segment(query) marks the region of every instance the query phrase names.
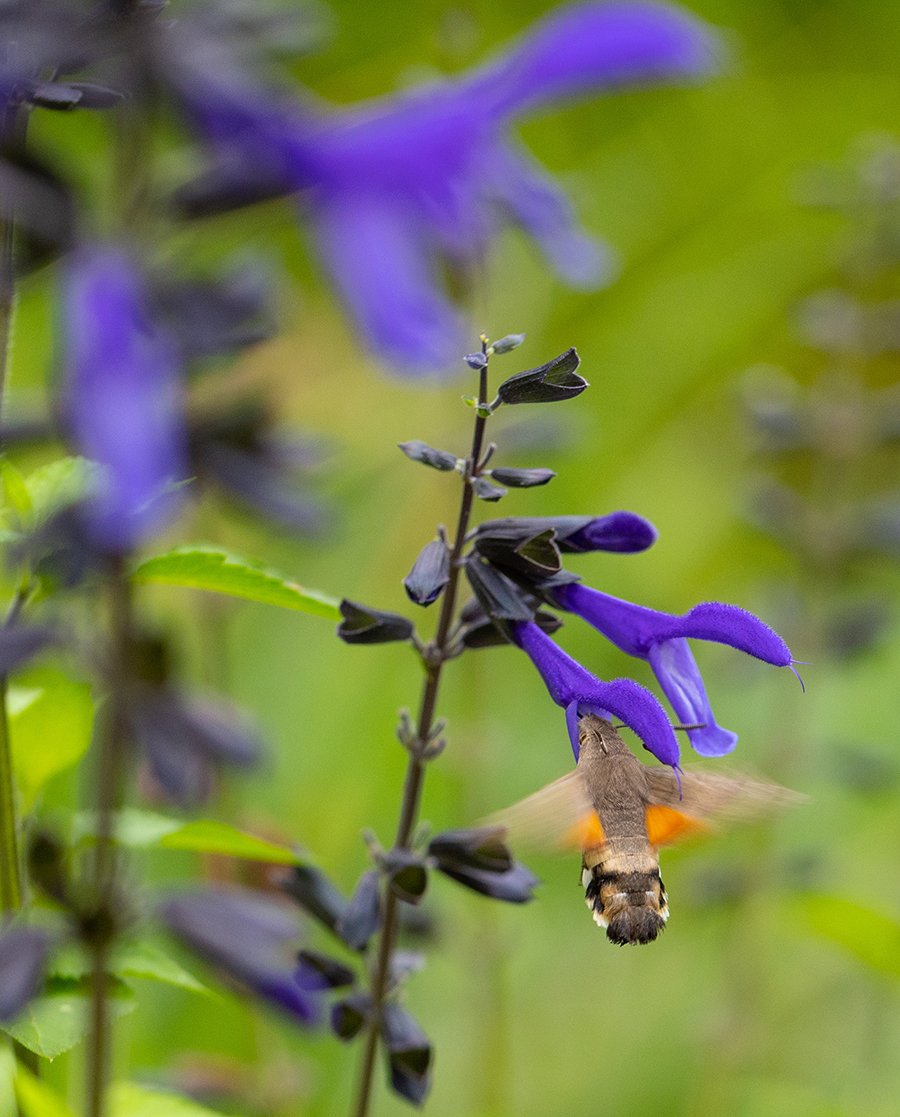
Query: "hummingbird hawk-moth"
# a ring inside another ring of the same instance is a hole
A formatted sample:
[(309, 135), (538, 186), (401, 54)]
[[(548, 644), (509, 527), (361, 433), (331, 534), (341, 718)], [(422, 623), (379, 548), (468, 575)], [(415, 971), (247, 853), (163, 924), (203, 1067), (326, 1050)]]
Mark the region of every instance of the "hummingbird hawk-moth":
[(620, 945), (652, 943), (663, 929), (669, 916), (668, 900), (659, 869), (659, 847), (709, 829), (713, 818), (753, 818), (800, 797), (780, 786), (755, 779), (687, 769), (678, 777), (672, 769), (645, 766), (635, 757), (609, 721), (588, 714), (579, 720), (580, 753), (576, 769), (495, 817), (515, 844), (517, 838), (582, 850), (582, 878), (587, 906), (612, 942)]

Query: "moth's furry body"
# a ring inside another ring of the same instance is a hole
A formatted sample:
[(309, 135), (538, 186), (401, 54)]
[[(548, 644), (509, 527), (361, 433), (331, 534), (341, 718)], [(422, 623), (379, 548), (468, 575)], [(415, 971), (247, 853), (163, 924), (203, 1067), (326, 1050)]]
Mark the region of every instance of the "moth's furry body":
[(579, 726), (580, 746), (578, 770), (600, 824), (603, 840), (600, 844), (586, 847), (583, 852), (582, 877), (587, 904), (596, 923), (607, 931), (608, 938), (619, 945), (652, 942), (663, 929), (668, 918), (667, 896), (660, 876), (658, 849), (647, 839), (646, 808), (651, 799), (645, 768), (633, 755), (609, 723), (595, 717), (584, 717)]
[(579, 720), (580, 753), (576, 769), (495, 817), (509, 832), (510, 838), (582, 850), (582, 879), (588, 908), (609, 939), (619, 945), (649, 943), (658, 937), (669, 916), (668, 899), (659, 873), (659, 847), (706, 828), (711, 817), (753, 818), (801, 797), (774, 784), (749, 777), (737, 777), (697, 768), (682, 772), (679, 780), (670, 768), (644, 765), (633, 755), (609, 721), (588, 714)]

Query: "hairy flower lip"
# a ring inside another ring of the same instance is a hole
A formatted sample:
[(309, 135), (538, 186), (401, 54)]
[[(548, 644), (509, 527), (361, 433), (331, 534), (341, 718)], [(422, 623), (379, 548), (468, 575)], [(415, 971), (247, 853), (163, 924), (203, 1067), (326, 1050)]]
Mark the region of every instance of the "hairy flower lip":
[(585, 712), (607, 717), (612, 714), (631, 728), (651, 753), (663, 763), (678, 768), (679, 750), (674, 731), (664, 710), (652, 693), (631, 679), (621, 678), (606, 682), (599, 679), (567, 654), (532, 621), (512, 625), (513, 640), (529, 656), (541, 675), (553, 701), (565, 709), (569, 736), (576, 759), (579, 753), (577, 721)]
[(627, 654), (647, 660), (681, 722), (702, 726), (687, 731), (693, 748), (703, 756), (721, 756), (733, 750), (737, 742), (737, 735), (716, 723), (700, 672), (688, 644), (688, 638), (707, 640), (726, 644), (775, 666), (792, 666), (791, 652), (779, 635), (753, 614), (737, 606), (713, 602), (703, 603), (681, 615), (665, 613), (634, 604), (580, 584), (556, 587), (550, 594), (559, 607), (579, 616)]

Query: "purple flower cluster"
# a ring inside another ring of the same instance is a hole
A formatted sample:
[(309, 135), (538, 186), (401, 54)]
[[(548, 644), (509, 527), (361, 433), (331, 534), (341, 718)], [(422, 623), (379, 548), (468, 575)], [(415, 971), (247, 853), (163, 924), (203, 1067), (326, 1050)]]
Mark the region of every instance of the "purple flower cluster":
[(492, 234), (503, 222), (518, 225), (533, 239), (561, 278), (576, 287), (600, 284), (611, 270), (606, 252), (578, 228), (566, 196), (508, 133), (515, 119), (570, 98), (629, 85), (698, 78), (715, 67), (718, 41), (709, 27), (677, 6), (640, 0), (574, 4), (554, 12), (496, 58), (453, 79), (337, 112), (271, 97), (240, 73), (200, 58), (183, 58), (181, 93), (188, 117), (216, 154), (225, 194), (239, 195), (256, 184), (262, 193), (295, 192), (302, 195), (321, 256), (336, 288), (369, 345), (390, 366), (402, 372), (429, 372), (451, 367), (465, 333), (462, 317), (439, 278), (441, 264), (464, 269), (481, 258)]
[[(560, 570), (547, 577), (538, 577), (523, 567), (512, 571), (506, 558), (507, 575), (555, 607), (581, 617), (625, 653), (648, 661), (679, 720), (686, 726), (692, 746), (699, 754), (710, 757), (725, 755), (735, 747), (738, 735), (717, 725), (699, 670), (687, 640), (698, 639), (723, 643), (770, 664), (791, 667), (792, 656), (783, 639), (757, 617), (738, 606), (719, 603), (701, 603), (682, 616), (660, 612), (616, 598), (581, 584), (575, 577)], [(611, 715), (628, 725), (662, 763), (678, 767), (679, 749), (671, 723), (657, 699), (646, 688), (627, 678), (603, 682), (565, 653), (533, 619), (512, 621), (510, 637), (534, 662), (554, 702), (564, 708), (573, 751), (578, 755), (578, 718), (586, 714)], [(521, 540), (535, 539), (558, 523), (560, 538), (554, 539), (558, 549), (640, 551), (651, 545), (657, 535), (652, 525), (633, 513), (620, 512), (583, 523), (575, 537), (582, 546), (566, 546), (566, 525), (579, 521), (574, 517), (488, 521), (479, 527), (479, 537), (516, 545), (521, 556)], [(494, 550), (495, 561), (504, 562), (503, 551)], [(615, 533), (608, 530), (611, 523), (618, 525)]]

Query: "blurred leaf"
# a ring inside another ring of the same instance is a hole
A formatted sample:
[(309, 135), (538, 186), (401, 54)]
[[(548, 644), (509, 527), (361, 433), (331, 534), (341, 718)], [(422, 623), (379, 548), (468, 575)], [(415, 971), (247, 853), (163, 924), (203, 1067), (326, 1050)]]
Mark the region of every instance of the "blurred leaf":
[(61, 672), (44, 669), (33, 677), (43, 684), (37, 688), (10, 687), (8, 707), (14, 769), (24, 812), (30, 811), (40, 791), (51, 778), (76, 764), (85, 753), (90, 743), (94, 716), (94, 706), (89, 686), (70, 678)]
[[(119, 978), (134, 978), (152, 980), (191, 992), (214, 996), (214, 992), (154, 943), (144, 940), (121, 941), (115, 946), (109, 965), (109, 971)], [(91, 963), (84, 951), (77, 943), (67, 945), (55, 954), (50, 969), (52, 975), (59, 978), (74, 980), (86, 977), (90, 973)]]
[(191, 1100), (175, 1094), (151, 1089), (131, 1083), (119, 1082), (111, 1086), (108, 1098), (111, 1117), (218, 1117), (216, 1112)]
[[(118, 844), (135, 849), (161, 848), (228, 855), (247, 860), (294, 865), (298, 859), (294, 852), (288, 848), (217, 821), (200, 819), (187, 821), (153, 812), (127, 808), (117, 813), (115, 824), (115, 837)], [(94, 835), (94, 816), (89, 812), (81, 812), (75, 819), (75, 840)]]
[(813, 934), (840, 947), (871, 968), (900, 979), (900, 923), (885, 915), (840, 897), (825, 894), (811, 893), (800, 896), (796, 902), (797, 910)]
[(137, 581), (173, 585), (204, 590), (302, 612), (332, 620), (341, 620), (337, 599), (319, 591), (304, 588), (286, 577), (254, 561), (248, 560), (223, 549), (205, 546), (179, 547), (141, 562), (132, 575)]
[[(51, 1060), (75, 1046), (85, 1035), (88, 1027), (88, 1007), (90, 994), (87, 984), (51, 978), (44, 994), (32, 1001), (14, 1023), (2, 1026), (2, 1030), (29, 1050), (40, 1056)], [(115, 1016), (124, 1016), (136, 1007), (135, 995), (125, 986), (117, 984), (109, 996), (109, 1010)]]
[(2, 488), (3, 504), (14, 512), (19, 521), (27, 521), (31, 514), (33, 506), (28, 487), (22, 474), (10, 461), (3, 459), (0, 463), (0, 484)]
[(21, 1117), (73, 1117), (73, 1112), (59, 1095), (43, 1082), (19, 1064), (15, 1076), (15, 1092)]
[(102, 470), (99, 465), (82, 457), (65, 457), (53, 461), (33, 471), (25, 480), (32, 506), (31, 518), (35, 526), (47, 520), (56, 512), (84, 498), (95, 485)]

